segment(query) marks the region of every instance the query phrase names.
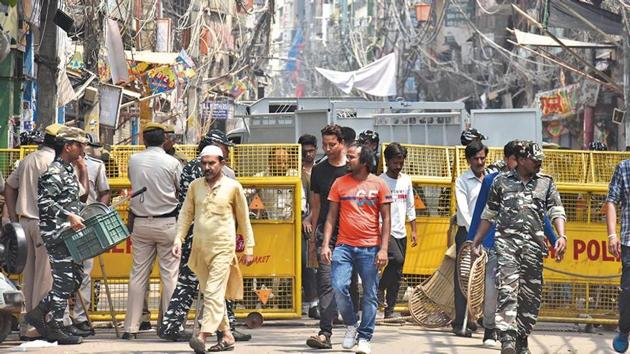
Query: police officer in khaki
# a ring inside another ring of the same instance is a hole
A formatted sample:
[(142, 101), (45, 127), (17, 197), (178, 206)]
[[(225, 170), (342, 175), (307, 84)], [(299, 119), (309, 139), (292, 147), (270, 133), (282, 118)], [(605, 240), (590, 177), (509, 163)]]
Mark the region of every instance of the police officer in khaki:
[[(27, 260), (23, 273), (22, 291), (24, 295), (26, 311), (32, 310), (34, 306), (38, 304), (51, 289), (52, 280), (48, 254), (41, 238), (39, 224), (39, 212), (37, 204), (38, 196), (38, 179), (48, 168), (55, 158), (55, 141), (58, 130), (63, 126), (59, 124), (53, 124), (45, 128), (44, 142), (38, 150), (26, 156), (9, 176), (6, 181), (5, 196), (10, 222), (19, 222), (23, 228), (27, 239)], [(28, 330), (27, 326), (24, 322), (20, 327), (20, 340), (27, 340), (35, 339), (41, 336), (35, 329)]]
[(133, 263), (129, 280), (129, 288), (127, 309), (125, 321), (123, 339), (135, 338), (139, 328), (145, 292), (155, 258), (157, 253), (162, 286), (161, 309), (166, 311), (172, 293), (176, 285), (180, 259), (171, 253), (176, 235), (176, 221), (178, 201), (178, 188), (182, 167), (178, 160), (166, 153), (162, 146), (165, 139), (165, 127), (157, 123), (148, 123), (143, 130), (143, 140), (147, 149), (130, 157), (128, 164), (128, 174), (133, 191), (146, 187), (148, 191), (130, 201), (130, 216), (132, 220), (132, 251)]

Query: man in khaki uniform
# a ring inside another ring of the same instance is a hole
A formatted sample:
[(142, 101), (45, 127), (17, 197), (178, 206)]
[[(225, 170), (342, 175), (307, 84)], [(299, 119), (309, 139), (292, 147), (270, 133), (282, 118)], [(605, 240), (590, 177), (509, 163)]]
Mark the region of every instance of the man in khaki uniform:
[(146, 187), (148, 191), (130, 201), (130, 211), (133, 221), (131, 240), (133, 263), (130, 275), (128, 300), (123, 339), (130, 339), (138, 334), (145, 292), (154, 261), (157, 253), (162, 285), (162, 311), (166, 311), (173, 291), (176, 285), (179, 266), (179, 258), (171, 254), (176, 234), (176, 222), (178, 199), (178, 188), (182, 167), (178, 160), (166, 153), (162, 147), (165, 137), (163, 125), (149, 122), (142, 131), (146, 150), (130, 157), (128, 164), (128, 174), (133, 191)]
[[(23, 273), (22, 291), (24, 295), (26, 311), (32, 310), (52, 288), (52, 279), (47, 250), (41, 238), (39, 224), (39, 212), (37, 203), (38, 197), (38, 179), (48, 168), (55, 158), (55, 141), (58, 130), (63, 126), (59, 124), (53, 124), (45, 128), (44, 142), (37, 151), (27, 155), (14, 171), (10, 174), (6, 181), (5, 196), (10, 221), (20, 223), (24, 230), (27, 240), (27, 261)], [(25, 323), (20, 329), (20, 336), (23, 341), (39, 337), (35, 330), (28, 331)]]

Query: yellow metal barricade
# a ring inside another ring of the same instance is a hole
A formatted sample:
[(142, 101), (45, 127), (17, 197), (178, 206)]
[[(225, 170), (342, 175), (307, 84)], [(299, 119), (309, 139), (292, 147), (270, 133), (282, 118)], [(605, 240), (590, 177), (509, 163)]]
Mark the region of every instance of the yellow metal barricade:
[(19, 149), (0, 149), (0, 171), (5, 180), (11, 172), (12, 172), (16, 165), (16, 161), (20, 160), (20, 156), (21, 152)]
[[(261, 312), (266, 318), (297, 318), (301, 316), (301, 202), (302, 191), (300, 175), (301, 167), (300, 145), (286, 145), (239, 145), (231, 150), (230, 163), (236, 167), (235, 171), (245, 191), (250, 207), (250, 216), (256, 240), (254, 264), (248, 267), (241, 264), (244, 280), (244, 299), (235, 303), (236, 316), (244, 316), (253, 311)], [(126, 310), (128, 274), (132, 264), (131, 243), (129, 239), (104, 254), (108, 275), (112, 282), (114, 307), (118, 317), (122, 319)], [(142, 150), (141, 146), (120, 146), (112, 149), (109, 165), (115, 165), (117, 170), (107, 172), (116, 189), (129, 189), (130, 185), (126, 174), (128, 157)], [(99, 293), (94, 291), (95, 300), (90, 317), (97, 320), (108, 320), (109, 316), (107, 301), (103, 289)], [(160, 292), (157, 264), (152, 272), (149, 301), (153, 319), (157, 318)], [(93, 272), (93, 284), (98, 283), (102, 275), (96, 266)], [(127, 203), (117, 207), (124, 220), (127, 215)], [(190, 155), (196, 146), (187, 146)], [(243, 255), (238, 254), (240, 262)]]
[[(545, 261), (544, 284), (541, 320), (613, 324), (617, 315), (620, 262), (608, 254), (605, 222), (601, 210), (615, 165), (630, 157), (630, 153), (553, 150), (547, 149), (542, 171), (553, 176), (558, 186), (567, 215), (568, 249), (564, 260), (557, 264), (550, 255)], [(240, 316), (252, 311), (258, 311), (270, 318), (292, 318), (300, 316), (301, 302), (301, 219), (300, 146), (295, 144), (283, 145), (239, 145), (232, 149), (228, 160), (245, 190), (251, 209), (250, 213), (256, 239), (255, 262), (251, 267), (242, 267), (245, 278), (245, 298), (235, 306)], [(468, 168), (463, 147), (404, 145), (409, 151), (404, 171), (412, 177), (417, 216), (418, 247), (408, 247), (399, 299), (402, 303), (405, 293), (431, 275), (439, 265), (449, 243), (447, 234), (450, 218), (455, 212), (453, 189), (455, 179)], [(131, 265), (131, 244), (129, 240), (114, 248), (104, 255), (112, 285), (114, 307), (123, 319), (126, 305), (128, 275)], [(127, 172), (128, 160), (131, 155), (145, 148), (141, 146), (114, 146), (106, 163), (107, 173), (115, 196), (119, 190), (130, 188)], [(0, 150), (0, 171), (7, 176), (17, 160), (34, 151), (34, 147)], [(91, 317), (96, 320), (109, 319), (107, 303), (103, 290), (96, 286)], [(159, 303), (159, 280), (156, 266), (152, 275), (149, 306), (155, 319)], [(188, 158), (195, 158), (196, 145), (181, 145), (176, 149)], [(490, 149), (487, 165), (502, 159), (502, 149)], [(98, 284), (102, 278), (99, 267), (94, 267), (93, 284)], [(121, 205), (118, 209), (124, 220), (127, 216), (127, 205)]]

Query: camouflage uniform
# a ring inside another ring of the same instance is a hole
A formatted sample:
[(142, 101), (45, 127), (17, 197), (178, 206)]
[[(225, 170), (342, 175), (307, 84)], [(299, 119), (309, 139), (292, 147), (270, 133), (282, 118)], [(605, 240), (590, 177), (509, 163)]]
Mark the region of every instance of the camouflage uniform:
[[(497, 273), (498, 300), (496, 318), (496, 328), (500, 330), (502, 342), (525, 338), (530, 334), (537, 319), (541, 301), (542, 289), (542, 270), (543, 258), (547, 251), (544, 242), (544, 217), (547, 212), (551, 220), (558, 218), (566, 219), (560, 196), (551, 177), (540, 173), (536, 174), (526, 184), (521, 181), (517, 171), (512, 171), (498, 176), (492, 185), (487, 204), (481, 218), (496, 223), (496, 241), (495, 246), (498, 264)], [(542, 151), (534, 157), (542, 160)]]
[[(162, 319), (160, 330), (163, 335), (167, 335), (174, 336), (184, 331), (184, 325), (193, 301), (198, 289), (198, 280), (196, 276), (188, 266), (188, 261), (191, 253), (193, 237), (192, 233), (193, 227), (191, 226), (181, 249), (181, 258), (178, 279), (176, 287), (170, 300), (168, 309)], [(203, 176), (203, 172), (199, 158), (195, 158), (187, 163), (183, 168), (180, 180), (180, 189), (178, 211), (185, 199), (190, 183), (196, 179)], [(226, 306), (231, 326), (232, 327), (236, 321), (230, 301), (226, 301)]]
[(69, 225), (67, 218), (69, 213), (79, 214), (82, 204), (79, 199), (79, 183), (75, 174), (73, 166), (57, 157), (49, 167), (47, 171), (39, 177), (38, 188), (39, 194), (38, 203), (40, 218), (41, 237), (48, 251), (53, 280), (52, 289), (38, 306), (44, 313), (51, 312), (53, 320), (62, 324), (68, 298), (79, 289), (82, 281), (83, 265), (73, 261), (64, 243), (60, 238), (60, 231)]

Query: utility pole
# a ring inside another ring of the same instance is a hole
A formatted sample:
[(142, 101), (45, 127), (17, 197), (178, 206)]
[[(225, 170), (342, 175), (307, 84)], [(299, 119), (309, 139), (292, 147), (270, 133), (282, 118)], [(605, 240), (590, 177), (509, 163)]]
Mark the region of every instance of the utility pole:
[(37, 81), (38, 85), (37, 106), (37, 112), (38, 126), (43, 127), (58, 122), (57, 97), (58, 97), (57, 86), (58, 66), (59, 62), (58, 53), (57, 26), (53, 21), (58, 7), (58, 0), (42, 0), (42, 11), (41, 15), (39, 37), (36, 43), (41, 43), (36, 60), (38, 64)]

